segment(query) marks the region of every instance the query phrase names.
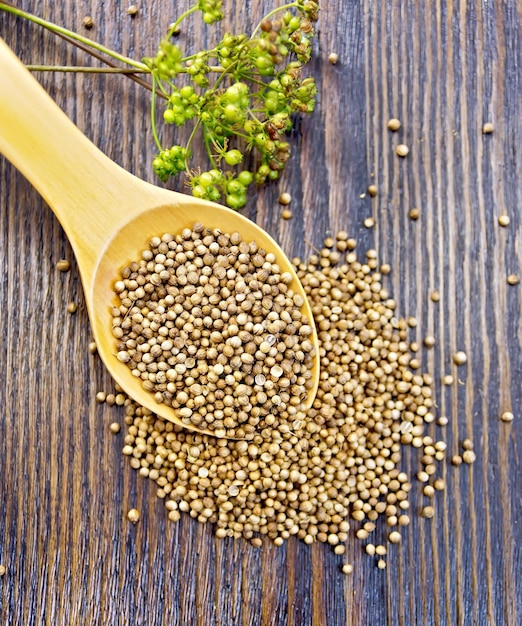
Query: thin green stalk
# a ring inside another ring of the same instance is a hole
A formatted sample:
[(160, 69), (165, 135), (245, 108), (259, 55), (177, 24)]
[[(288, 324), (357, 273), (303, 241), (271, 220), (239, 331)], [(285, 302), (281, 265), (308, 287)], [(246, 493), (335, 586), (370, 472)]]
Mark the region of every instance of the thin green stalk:
[(74, 66), (62, 66), (40, 65), (25, 65), (26, 69), (33, 72), (41, 71), (44, 72), (62, 72), (85, 73), (89, 73), (102, 74), (104, 73), (115, 74), (151, 73), (149, 70), (143, 70), (135, 68), (116, 68), (110, 67), (106, 68), (100, 67)]
[(151, 124), (154, 140), (157, 146), (159, 151), (162, 151), (162, 146), (157, 133), (155, 108), (156, 106), (156, 97), (157, 81), (153, 76), (152, 81), (151, 109)]
[(4, 3), (0, 1), (0, 9), (28, 20), (41, 26), (55, 33), (65, 35), (105, 54), (117, 60), (142, 70), (147, 70), (146, 65), (124, 56), (108, 48), (70, 30), (43, 19), (10, 5)]
[(169, 28), (168, 37), (169, 39), (176, 32), (178, 28), (180, 23), (187, 17), (191, 14), (198, 10), (198, 7), (199, 6), (195, 5), (189, 9), (179, 17), (177, 19)]
[[(190, 147), (198, 129), (201, 124), (201, 120), (202, 119), (198, 118), (190, 135), (186, 145), (186, 155), (188, 155)], [(187, 156), (185, 156), (185, 166), (186, 172), (189, 178), (190, 178), (190, 170), (188, 164)]]
[(208, 132), (205, 126), (203, 124), (203, 129), (202, 131), (207, 155), (211, 164), (214, 169), (218, 169), (217, 163), (216, 163), (209, 144), (209, 137)]

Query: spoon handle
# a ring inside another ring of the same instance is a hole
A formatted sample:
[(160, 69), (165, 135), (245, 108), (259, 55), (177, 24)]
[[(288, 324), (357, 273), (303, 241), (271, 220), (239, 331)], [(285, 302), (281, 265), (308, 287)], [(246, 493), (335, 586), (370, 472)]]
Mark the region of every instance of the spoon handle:
[(107, 237), (123, 220), (128, 219), (128, 210), (121, 205), (121, 190), (128, 184), (136, 185), (136, 178), (113, 162), (88, 140), (51, 98), (0, 38), (0, 152), (26, 177), (45, 199), (60, 221), (76, 253), (81, 249), (84, 257), (95, 260), (106, 244)]

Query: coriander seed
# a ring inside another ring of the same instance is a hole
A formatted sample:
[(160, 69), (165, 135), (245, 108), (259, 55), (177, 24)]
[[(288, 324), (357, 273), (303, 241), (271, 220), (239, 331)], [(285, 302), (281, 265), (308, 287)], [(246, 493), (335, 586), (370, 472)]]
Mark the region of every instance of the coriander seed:
[(425, 347), (428, 348), (432, 348), (435, 346), (436, 342), (436, 341), (435, 337), (429, 335), (425, 337), (423, 341)]
[(97, 393), (95, 398), (98, 403), (104, 403), (106, 400), (106, 393), (102, 391), (101, 391)]
[(379, 559), (377, 563), (377, 567), (382, 570), (386, 568), (386, 561), (383, 559)]
[(430, 299), (434, 302), (439, 302), (440, 300), (440, 292), (436, 290), (433, 290), (430, 295)]
[(433, 518), (435, 512), (433, 507), (431, 506), (424, 506), (421, 512), (421, 516), (425, 518), (429, 519)]
[(63, 260), (59, 260), (56, 264), (56, 268), (61, 272), (68, 272), (70, 269), (70, 264), (68, 260), (62, 259)]
[(69, 302), (66, 308), (68, 313), (72, 314), (76, 313), (77, 309), (77, 307), (76, 303), (72, 302)]
[(388, 129), (394, 132), (398, 130), (401, 126), (401, 123), (399, 119), (393, 118), (388, 121), (387, 126)]
[(402, 537), (400, 533), (397, 531), (392, 531), (388, 536), (389, 541), (394, 544), (398, 544), (402, 541)]
[(416, 208), (412, 208), (409, 212), (409, 216), (412, 221), (417, 221), (420, 216), (420, 209)]
[(456, 466), (460, 466), (462, 464), (463, 460), (461, 456), (459, 455), (454, 455), (451, 460), (452, 464)]
[(375, 221), (373, 217), (369, 217), (365, 219), (364, 219), (363, 223), (366, 228), (373, 228), (375, 225)]
[(442, 379), (442, 384), (446, 386), (449, 386), (453, 384), (454, 383), (454, 379), (452, 375), (444, 375)]
[(120, 432), (120, 424), (116, 422), (114, 422), (110, 424), (109, 429), (111, 433), (116, 434)]
[(346, 575), (352, 574), (353, 570), (353, 565), (351, 564), (344, 564), (342, 567), (342, 573)]
[(406, 157), (409, 153), (409, 148), (407, 145), (403, 144), (399, 144), (396, 149), (396, 154), (400, 157)]
[(93, 341), (88, 344), (88, 350), (90, 354), (96, 354), (97, 350), (97, 346), (96, 342)]
[(131, 523), (135, 524), (139, 521), (140, 517), (140, 512), (136, 509), (130, 509), (127, 514), (128, 519)]
[(4, 565), (0, 564), (0, 577), (4, 576), (6, 572), (6, 567)]
[(482, 129), (482, 133), (485, 134), (489, 134), (493, 133), (494, 129), (494, 125), (490, 122), (487, 122), (483, 124)]
[(93, 27), (94, 23), (93, 18), (90, 16), (85, 16), (82, 21), (82, 25), (87, 29), (91, 29)]
[(126, 12), (130, 17), (134, 17), (138, 14), (139, 10), (138, 6), (134, 5), (129, 6), (129, 7)]
[(501, 420), (505, 422), (512, 422), (514, 419), (514, 415), (512, 412), (508, 411), (504, 412), (503, 412), (501, 416)]
[(514, 274), (510, 274), (507, 278), (507, 281), (509, 285), (517, 285), (520, 283), (520, 279), (518, 275)]
[(504, 214), (505, 215), (500, 215), (498, 218), (498, 224), (502, 227), (506, 227), (510, 224), (510, 220), (509, 216)]
[(287, 208), (282, 211), (281, 214), (282, 219), (286, 220), (290, 220), (291, 219), (293, 215), (291, 210)]
[(377, 196), (378, 192), (378, 189), (376, 185), (372, 184), (370, 185), (369, 185), (367, 190), (369, 195), (372, 197), (373, 197)]
[(463, 452), (462, 456), (462, 460), (467, 464), (471, 464), (476, 460), (476, 456), (473, 450), (468, 449)]
[(453, 357), (453, 359), (454, 363), (458, 366), (463, 365), (467, 362), (467, 356), (464, 351), (460, 351), (456, 353), (455, 353)]
[(282, 192), (284, 193), (281, 193), (278, 200), (280, 204), (285, 206), (290, 204), (292, 200), (290, 193), (286, 192)]
[(329, 54), (328, 59), (329, 63), (330, 63), (333, 65), (337, 64), (339, 59), (338, 54), (333, 52)]

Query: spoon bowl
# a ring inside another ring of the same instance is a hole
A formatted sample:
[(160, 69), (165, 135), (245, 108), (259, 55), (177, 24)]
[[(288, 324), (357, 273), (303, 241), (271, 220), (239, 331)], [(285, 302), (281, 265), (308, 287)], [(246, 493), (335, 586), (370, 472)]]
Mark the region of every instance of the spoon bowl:
[(315, 348), (311, 385), (305, 404), (310, 408), (316, 395), (319, 379), (319, 360), (318, 341), (311, 310), (299, 280), (290, 262), (274, 239), (253, 222), (236, 212), (220, 205), (152, 185), (134, 176), (112, 161), (90, 142), (55, 103), (0, 38), (0, 152), (20, 170), (47, 202), (61, 223), (74, 251), (80, 273), (93, 334), (101, 358), (113, 378), (132, 399), (160, 416), (191, 430), (207, 432), (183, 422), (173, 408), (156, 402), (154, 395), (144, 389), (128, 367), (115, 357), (116, 343), (112, 333), (112, 318), (111, 307), (117, 300), (113, 287), (119, 270), (138, 258), (143, 250), (147, 249), (151, 238), (168, 232), (175, 234), (200, 222), (210, 228), (218, 228), (225, 233), (239, 232), (243, 240), (254, 241), (265, 250), (274, 254), (282, 271), (291, 273), (293, 277), (290, 287), (303, 297), (302, 313), (307, 317), (313, 332), (310, 338)]

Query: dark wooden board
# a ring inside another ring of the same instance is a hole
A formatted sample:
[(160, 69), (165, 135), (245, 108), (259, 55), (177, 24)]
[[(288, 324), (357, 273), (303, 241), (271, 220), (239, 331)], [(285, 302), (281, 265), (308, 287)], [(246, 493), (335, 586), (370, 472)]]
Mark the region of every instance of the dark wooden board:
[[(411, 337), (437, 336), (436, 349), (422, 352), (423, 366), (433, 373), (439, 413), (450, 417), (445, 436), (450, 457), (466, 436), (473, 439), (478, 460), (470, 467), (443, 466), (447, 489), (435, 499), (435, 518), (426, 521), (417, 515), (423, 499), (418, 483), (411, 498), (415, 511), (401, 547), (390, 549), (387, 570), (379, 571), (353, 536), (348, 540), (346, 560), (355, 564), (351, 577), (339, 573), (344, 559), (320, 544), (311, 548), (296, 540), (258, 550), (243, 541), (215, 540), (212, 529), (184, 517), (178, 525), (170, 523), (152, 484), (138, 477), (121, 454), (122, 437), (109, 434), (109, 422), (123, 419), (122, 410), (96, 404), (94, 393), (111, 385), (100, 361), (87, 352), (91, 336), (77, 268), (61, 227), (35, 191), (4, 159), (0, 159), (0, 337), (0, 401), (0, 561), (8, 570), (0, 580), (0, 623), (12, 626), (91, 624), (145, 626), (188, 624), (225, 626), (446, 624), (515, 626), (522, 621), (522, 468), (520, 457), (522, 426), (522, 286), (507, 285), (507, 274), (522, 274), (522, 116), (522, 6), (517, 2), (329, 0), (323, 3), (312, 71), (319, 85), (318, 107), (312, 117), (302, 120), (292, 137), (293, 155), (283, 179), (252, 196), (247, 213), (278, 238), (289, 255), (308, 253), (306, 241), (318, 246), (326, 234), (341, 227), (358, 239), (361, 252), (372, 246), (394, 269), (386, 281), (402, 316), (415, 315), (420, 322)], [(149, 122), (149, 93), (123, 77), (40, 73), (36, 76), (82, 130), (115, 161), (141, 177), (155, 181), (149, 165), (154, 151)], [(158, 41), (185, 2), (144, 2), (136, 19), (126, 15), (126, 2), (21, 1), (20, 7), (83, 33), (82, 17), (93, 15), (92, 38), (137, 58), (154, 53)], [(42, 29), (0, 12), (0, 35), (28, 63), (85, 64), (88, 57)], [(272, 2), (228, 0), (227, 30), (250, 28)], [(468, 353), (468, 366), (458, 370), (458, 385), (441, 387), (440, 376), (452, 370), (451, 356), (457, 349)], [(277, 197), (282, 190), (293, 194), (293, 220), (282, 222)], [(195, 19), (185, 37), (198, 44), (209, 40), (209, 31)], [(412, 475), (419, 469), (419, 458), (407, 451), (401, 466)], [(72, 272), (60, 275), (54, 265), (61, 257), (72, 260)], [(402, 130), (392, 135), (385, 126), (390, 116), (402, 119)], [(136, 527), (127, 522), (126, 511), (135, 506), (143, 515)], [(399, 142), (410, 145), (409, 157), (400, 160), (393, 151)], [(502, 229), (496, 221), (501, 212), (510, 215), (511, 226)], [(516, 414), (512, 425), (498, 420), (505, 409)], [(372, 181), (380, 188), (376, 199), (364, 194)], [(492, 121), (495, 133), (482, 135), (482, 124)], [(65, 312), (70, 300), (79, 303), (75, 316)], [(413, 206), (421, 209), (418, 222), (407, 217)], [(442, 293), (439, 305), (428, 298), (434, 288)], [(340, 55), (337, 66), (327, 63), (330, 51)], [(368, 216), (376, 218), (373, 230), (362, 226)], [(382, 525), (376, 531), (376, 541), (386, 538)]]

